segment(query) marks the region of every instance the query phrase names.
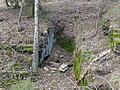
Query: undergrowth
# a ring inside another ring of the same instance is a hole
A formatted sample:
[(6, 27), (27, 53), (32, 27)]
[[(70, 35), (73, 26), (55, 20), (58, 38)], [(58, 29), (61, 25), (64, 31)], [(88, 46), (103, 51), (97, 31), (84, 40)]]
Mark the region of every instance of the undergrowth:
[(21, 80), (16, 84), (12, 86), (10, 90), (34, 90), (32, 81), (28, 79), (29, 80)]
[(75, 78), (77, 81), (80, 77), (82, 73), (81, 66), (82, 61), (83, 63), (84, 57), (82, 57), (82, 51), (80, 50), (79, 52), (75, 54), (73, 64), (73, 68), (75, 76)]
[(74, 39), (65, 38), (59, 37), (60, 38), (56, 38), (58, 39), (56, 40), (58, 45), (63, 48), (67, 51), (72, 53), (75, 49), (75, 43)]
[(110, 30), (109, 35), (108, 44), (112, 50), (115, 50), (115, 47), (118, 45), (120, 45), (120, 38), (119, 40), (120, 36), (120, 32), (117, 30), (111, 29), (111, 32)]
[[(77, 80), (79, 80), (83, 73), (82, 69), (81, 68), (81, 64), (82, 64), (84, 60), (89, 60), (91, 57), (91, 52), (88, 50), (80, 50), (80, 51), (75, 53), (74, 55), (73, 68), (74, 73), (76, 81)], [(87, 86), (88, 85), (86, 80), (84, 79), (80, 82), (80, 86)]]

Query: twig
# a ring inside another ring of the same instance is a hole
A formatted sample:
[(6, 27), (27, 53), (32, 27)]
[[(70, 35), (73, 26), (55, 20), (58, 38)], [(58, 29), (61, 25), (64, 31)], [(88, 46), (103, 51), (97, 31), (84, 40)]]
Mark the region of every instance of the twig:
[(95, 89), (96, 90), (98, 90), (96, 86), (94, 85), (93, 85)]
[[(12, 30), (12, 25), (6, 20), (4, 20), (9, 26)], [(8, 33), (11, 32), (10, 30)]]
[(80, 87), (86, 88), (90, 90), (92, 90), (90, 87), (86, 86), (80, 86)]
[(106, 50), (99, 54), (97, 56), (91, 63), (98, 61), (99, 59), (103, 57), (107, 54), (111, 52), (111, 49), (107, 50)]
[(12, 50), (16, 55), (18, 53), (14, 50), (15, 49), (11, 47), (13, 46), (10, 46)]

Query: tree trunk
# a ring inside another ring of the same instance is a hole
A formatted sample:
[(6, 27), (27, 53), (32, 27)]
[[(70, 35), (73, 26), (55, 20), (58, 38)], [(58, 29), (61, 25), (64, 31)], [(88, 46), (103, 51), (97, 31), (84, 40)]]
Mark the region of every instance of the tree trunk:
[(20, 7), (22, 7), (20, 9), (18, 21), (18, 31), (22, 31), (23, 29), (23, 27), (21, 23), (21, 19), (24, 6), (24, 0), (22, 0), (21, 3)]
[(17, 0), (15, 0), (15, 6), (14, 7), (15, 9), (20, 8), (19, 3), (19, 1)]
[(39, 58), (39, 0), (35, 0), (35, 23), (34, 36), (34, 42), (33, 51), (33, 55), (32, 68), (33, 71), (36, 71), (38, 66)]
[(6, 6), (9, 7), (8, 0), (5, 0)]
[(30, 6), (30, 17), (33, 17), (34, 15), (34, 0), (32, 0)]

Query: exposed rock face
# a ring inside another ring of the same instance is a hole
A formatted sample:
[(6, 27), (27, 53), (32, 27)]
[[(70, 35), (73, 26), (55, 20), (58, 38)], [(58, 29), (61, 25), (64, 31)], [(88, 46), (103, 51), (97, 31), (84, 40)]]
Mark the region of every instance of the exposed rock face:
[(44, 36), (43, 45), (42, 43), (43, 47), (40, 49), (42, 49), (41, 54), (41, 61), (43, 61), (45, 57), (49, 56), (51, 52), (53, 46), (54, 38), (54, 30), (52, 29), (48, 29), (48, 32), (47, 30)]

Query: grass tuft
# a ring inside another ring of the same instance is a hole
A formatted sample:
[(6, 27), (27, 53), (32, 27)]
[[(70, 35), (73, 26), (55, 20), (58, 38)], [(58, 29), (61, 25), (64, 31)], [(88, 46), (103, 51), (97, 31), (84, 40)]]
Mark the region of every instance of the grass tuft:
[(61, 38), (57, 38), (57, 40), (56, 40), (58, 45), (63, 48), (67, 51), (73, 53), (75, 49), (75, 43), (74, 39), (65, 38), (59, 37)]

